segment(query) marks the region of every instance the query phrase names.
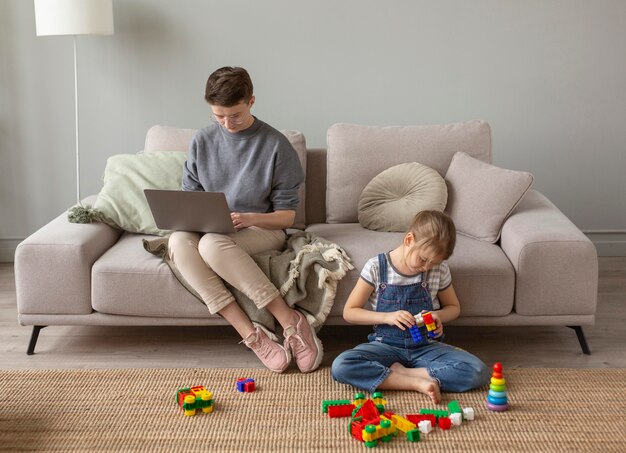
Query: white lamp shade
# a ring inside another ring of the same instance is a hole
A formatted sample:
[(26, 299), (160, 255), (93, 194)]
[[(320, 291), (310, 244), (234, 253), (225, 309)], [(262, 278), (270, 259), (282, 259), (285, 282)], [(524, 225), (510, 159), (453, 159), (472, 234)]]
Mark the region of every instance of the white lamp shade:
[(37, 36), (58, 35), (113, 34), (114, 30), (113, 19), (112, 0), (34, 0)]

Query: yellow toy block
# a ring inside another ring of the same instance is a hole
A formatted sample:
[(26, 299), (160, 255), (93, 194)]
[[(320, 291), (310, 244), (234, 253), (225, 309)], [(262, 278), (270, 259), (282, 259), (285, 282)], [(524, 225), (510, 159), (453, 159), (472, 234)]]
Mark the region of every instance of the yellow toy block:
[[(370, 442), (395, 433), (397, 429), (391, 422), (390, 420), (384, 417), (381, 417), (381, 424), (375, 426), (375, 432), (368, 432), (367, 426), (362, 432), (362, 438), (364, 442)], [(380, 426), (384, 424), (388, 424), (388, 427)], [(374, 425), (367, 425), (373, 427)], [(387, 423), (383, 423), (386, 421)]]
[(397, 429), (398, 430), (404, 433), (416, 429), (416, 425), (410, 421), (396, 414), (391, 416), (391, 420), (394, 424)]

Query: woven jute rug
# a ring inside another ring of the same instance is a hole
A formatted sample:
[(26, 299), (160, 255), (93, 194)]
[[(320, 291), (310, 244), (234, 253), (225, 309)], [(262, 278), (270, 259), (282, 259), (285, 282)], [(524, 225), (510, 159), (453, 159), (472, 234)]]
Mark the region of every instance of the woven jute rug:
[[(365, 451), (365, 445), (349, 436), (347, 418), (330, 418), (320, 410), (324, 399), (352, 399), (355, 389), (333, 382), (327, 367), (310, 374), (291, 372), (280, 375), (261, 369), (162, 369), (7, 371), (0, 372), (0, 449), (4, 451), (85, 451), (162, 452), (193, 451), (244, 452)], [(581, 370), (563, 369), (505, 369), (510, 410), (502, 413), (489, 412), (485, 406), (487, 388), (461, 394), (444, 394), (444, 403), (456, 398), (462, 407), (474, 407), (477, 418), (445, 432), (437, 428), (418, 443), (411, 443), (401, 433), (389, 443), (382, 443), (376, 448), (385, 451), (421, 450), (431, 452), (626, 452), (626, 369)], [(215, 411), (186, 417), (175, 401), (177, 388), (203, 385), (214, 394)], [(420, 408), (436, 408), (421, 394), (388, 391), (384, 393), (388, 409), (402, 415), (418, 412)], [(238, 393), (235, 383), (238, 377), (254, 378), (258, 389), (252, 393)]]

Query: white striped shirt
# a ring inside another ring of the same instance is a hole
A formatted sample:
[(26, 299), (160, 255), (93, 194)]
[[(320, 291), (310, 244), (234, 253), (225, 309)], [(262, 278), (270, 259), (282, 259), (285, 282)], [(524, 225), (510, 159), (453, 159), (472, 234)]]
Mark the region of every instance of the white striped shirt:
[[(426, 274), (426, 281), (429, 286), (429, 290), (433, 303), (433, 310), (437, 310), (441, 307), (437, 296), (438, 292), (444, 290), (450, 286), (452, 282), (451, 275), (447, 261), (441, 263), (433, 266)], [(379, 286), (381, 282), (380, 277), (380, 271), (378, 257), (377, 256), (368, 260), (361, 271), (360, 277), (375, 288), (369, 299), (373, 311), (376, 310), (376, 306)], [(408, 285), (422, 282), (424, 278), (424, 273), (420, 273), (416, 275), (408, 275), (400, 273), (395, 267), (391, 261), (389, 253), (386, 253), (387, 264), (387, 283), (393, 285)]]

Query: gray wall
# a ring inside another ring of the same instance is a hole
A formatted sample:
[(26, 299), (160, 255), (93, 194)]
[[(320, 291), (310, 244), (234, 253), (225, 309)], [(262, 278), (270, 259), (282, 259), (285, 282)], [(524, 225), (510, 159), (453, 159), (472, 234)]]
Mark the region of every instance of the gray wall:
[[(603, 255), (626, 252), (626, 89), (626, 2), (622, 0), (483, 0), (397, 1), (349, 0), (293, 1), (115, 0), (114, 4), (115, 32), (113, 36), (81, 36), (78, 41), (83, 195), (98, 193), (107, 156), (142, 150), (146, 130), (153, 124), (198, 128), (209, 121), (209, 110), (202, 99), (205, 80), (211, 71), (223, 65), (244, 65), (254, 78), (257, 102), (253, 113), (276, 127), (302, 130), (310, 147), (325, 147), (326, 128), (336, 122), (382, 125), (438, 124), (480, 118), (491, 122), (494, 138), (494, 163), (504, 167), (527, 170), (535, 174), (535, 185), (596, 241)], [(32, 0), (0, 0), (0, 256), (10, 254), (16, 243), (71, 205), (75, 200), (72, 37), (36, 37)]]

